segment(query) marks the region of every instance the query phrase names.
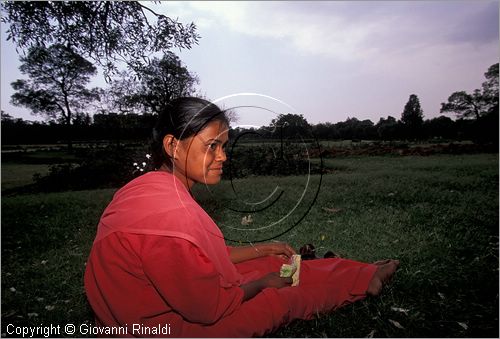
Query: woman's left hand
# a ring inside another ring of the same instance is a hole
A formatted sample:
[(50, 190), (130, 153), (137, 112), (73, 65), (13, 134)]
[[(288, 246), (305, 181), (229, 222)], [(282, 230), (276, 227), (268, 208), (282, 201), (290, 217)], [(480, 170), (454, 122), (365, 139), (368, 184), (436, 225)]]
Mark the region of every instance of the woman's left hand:
[(291, 246), (286, 243), (282, 242), (272, 242), (268, 243), (262, 243), (254, 245), (249, 246), (237, 247), (231, 247), (230, 254), (230, 258), (233, 263), (239, 263), (248, 260), (255, 259), (260, 257), (271, 256), (276, 256), (281, 258), (285, 260), (289, 259), (296, 252)]
[(271, 242), (269, 243), (265, 243), (260, 245), (259, 251), (262, 251), (266, 255), (277, 256), (283, 258), (281, 259), (286, 259), (290, 258), (293, 254), (296, 254), (296, 252), (291, 246), (286, 243), (282, 242)]

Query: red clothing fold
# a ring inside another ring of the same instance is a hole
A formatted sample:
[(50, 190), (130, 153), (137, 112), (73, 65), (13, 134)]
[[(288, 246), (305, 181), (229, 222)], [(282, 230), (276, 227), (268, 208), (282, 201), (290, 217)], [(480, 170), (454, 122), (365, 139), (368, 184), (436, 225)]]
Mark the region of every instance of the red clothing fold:
[(168, 324), (173, 337), (247, 337), (264, 335), (295, 319), (309, 319), (319, 313), (327, 312), (365, 297), (367, 286), (376, 270), (376, 266), (343, 259), (325, 259), (306, 261), (302, 264), (299, 286), (279, 289), (267, 288), (248, 301), (243, 302), (243, 292), (240, 285), (269, 273), (278, 271), (283, 261), (275, 257), (264, 257), (234, 265), (230, 262), (228, 251), (220, 231), (210, 218), (192, 198), (187, 190), (170, 174), (162, 172), (151, 172), (134, 180), (116, 193), (113, 200), (103, 214), (85, 272), (85, 286), (88, 299), (95, 313), (97, 326), (124, 326), (128, 328), (127, 336), (134, 336), (133, 325), (138, 324), (151, 327)]

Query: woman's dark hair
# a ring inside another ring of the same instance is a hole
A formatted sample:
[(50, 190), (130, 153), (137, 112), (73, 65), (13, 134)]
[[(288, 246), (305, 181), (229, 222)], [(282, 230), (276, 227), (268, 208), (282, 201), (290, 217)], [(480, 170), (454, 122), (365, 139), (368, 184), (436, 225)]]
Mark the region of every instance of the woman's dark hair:
[(165, 164), (172, 169), (172, 163), (170, 158), (164, 149), (163, 144), (164, 137), (169, 134), (173, 135), (176, 139), (181, 140), (192, 136), (198, 133), (210, 123), (214, 121), (224, 122), (229, 127), (229, 120), (224, 111), (214, 104), (204, 99), (193, 97), (183, 97), (172, 100), (163, 110), (159, 112), (157, 123), (153, 129), (152, 138), (151, 149), (154, 168), (157, 169)]

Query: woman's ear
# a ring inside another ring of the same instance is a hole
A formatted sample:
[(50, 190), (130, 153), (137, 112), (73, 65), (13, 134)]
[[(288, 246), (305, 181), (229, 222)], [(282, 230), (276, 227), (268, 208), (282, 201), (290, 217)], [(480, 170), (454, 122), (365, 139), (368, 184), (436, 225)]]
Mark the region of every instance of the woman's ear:
[(167, 134), (163, 139), (163, 147), (166, 153), (171, 159), (175, 159), (175, 148), (176, 150), (178, 140), (172, 135), (171, 134)]

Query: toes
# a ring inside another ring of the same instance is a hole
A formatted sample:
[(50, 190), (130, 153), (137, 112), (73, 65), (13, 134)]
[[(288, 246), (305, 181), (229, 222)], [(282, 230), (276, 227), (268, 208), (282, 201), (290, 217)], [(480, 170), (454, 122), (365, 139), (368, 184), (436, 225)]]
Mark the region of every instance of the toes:
[(377, 270), (378, 276), (383, 284), (385, 284), (391, 280), (395, 273), (398, 267), (398, 263), (392, 260), (387, 263), (379, 266)]
[(331, 250), (327, 251), (324, 255), (324, 258), (339, 258), (340, 256), (332, 251)]
[(371, 296), (375, 296), (379, 295), (382, 291), (383, 285), (381, 281), (381, 280), (376, 277), (374, 277), (370, 283), (366, 292), (366, 294)]
[(379, 260), (372, 263), (372, 264), (381, 266), (382, 265), (388, 264), (388, 263), (392, 262), (397, 266), (399, 266), (400, 263), (399, 260), (390, 259), (387, 259), (383, 260)]
[(378, 266), (374, 276), (371, 281), (367, 290), (367, 295), (375, 296), (379, 295), (382, 291), (384, 285), (390, 281), (394, 275), (399, 265), (399, 260), (393, 260), (390, 259), (386, 260), (382, 260), (372, 263)]

